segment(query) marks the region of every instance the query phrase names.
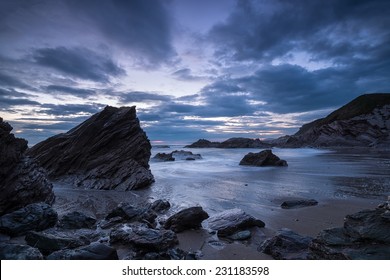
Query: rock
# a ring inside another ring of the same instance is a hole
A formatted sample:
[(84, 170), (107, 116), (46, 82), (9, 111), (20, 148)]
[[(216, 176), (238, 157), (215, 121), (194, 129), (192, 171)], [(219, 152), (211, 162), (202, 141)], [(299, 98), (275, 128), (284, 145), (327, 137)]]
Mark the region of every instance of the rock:
[(26, 245), (18, 244), (8, 244), (0, 243), (0, 259), (3, 260), (41, 260), (44, 258), (43, 257), (39, 250), (30, 246)]
[(285, 160), (281, 160), (278, 156), (274, 155), (271, 150), (264, 150), (258, 153), (253, 153), (251, 152), (244, 156), (244, 158), (240, 161), (239, 165), (263, 166), (287, 166), (287, 162)]
[(106, 216), (106, 220), (108, 220), (115, 217), (121, 217), (124, 221), (131, 222), (146, 222), (149, 224), (154, 224), (155, 220), (157, 216), (155, 212), (147, 207), (142, 208), (142, 207), (137, 208), (126, 202), (122, 202)]
[(281, 205), (282, 208), (286, 209), (299, 208), (303, 207), (314, 206), (318, 204), (318, 201), (317, 201), (313, 199), (299, 199), (297, 200), (292, 200), (284, 201)]
[(169, 209), (171, 206), (169, 202), (170, 201), (159, 199), (155, 201), (151, 204), (151, 209), (156, 212), (159, 213), (161, 213)]
[(208, 219), (208, 222), (210, 229), (218, 231), (218, 236), (222, 237), (231, 235), (236, 232), (245, 229), (256, 226), (259, 227), (264, 227), (266, 223), (253, 217), (246, 213), (240, 209), (230, 209), (232, 210), (227, 210), (213, 216)]
[(206, 219), (210, 216), (200, 207), (191, 207), (186, 209), (182, 210), (168, 218), (164, 225), (164, 228), (173, 230), (175, 232), (181, 232), (188, 229), (193, 229), (202, 228), (201, 222)]
[(321, 231), (318, 235), (310, 244), (309, 258), (314, 259), (382, 259), (386, 260), (390, 259), (390, 221), (381, 216), (388, 210), (383, 207), (379, 207), (373, 210), (364, 210), (354, 214), (346, 216), (344, 226), (340, 228), (329, 229)]
[(6, 214), (21, 208), (29, 204), (39, 202), (44, 202), (51, 205), (54, 201), (55, 197), (52, 188), (52, 184), (47, 180), (45, 171), (37, 165), (36, 161), (23, 155), (27, 148), (27, 141), (20, 138), (16, 138), (11, 132), (13, 128), (0, 117), (0, 205), (0, 215)]
[(294, 232), (289, 229), (284, 228), (284, 229), (279, 230), (275, 236), (267, 240), (259, 247), (259, 251), (272, 256), (275, 259), (291, 260), (302, 259), (307, 259), (309, 245), (313, 238), (307, 236), (303, 236), (298, 234)]
[(72, 181), (80, 187), (91, 189), (101, 189), (132, 190), (149, 186), (155, 180), (149, 168), (149, 161), (151, 153), (151, 145), (145, 133), (141, 128), (136, 113), (135, 107), (124, 107), (118, 108), (107, 106), (104, 110), (94, 115), (76, 127), (67, 132), (52, 137), (35, 145), (27, 153), (36, 158), (48, 170), (49, 176), (53, 179), (61, 178)]
[(189, 252), (184, 251), (178, 248), (172, 248), (174, 249), (170, 249), (165, 252), (155, 252), (147, 253), (141, 258), (144, 260), (195, 260), (197, 259), (197, 255), (195, 253)]
[(153, 158), (154, 160), (163, 161), (175, 161), (175, 159), (172, 155), (172, 153), (157, 153)]
[(236, 138), (232, 138), (225, 140), (227, 141), (219, 142), (211, 142), (207, 140), (203, 139), (200, 139), (190, 145), (185, 146), (185, 148), (267, 148), (271, 147), (269, 144), (262, 141), (258, 139), (246, 138), (242, 138), (238, 137)]
[(50, 205), (43, 203), (34, 203), (13, 212), (0, 217), (0, 232), (5, 233), (9, 235), (14, 236), (22, 235), (29, 231), (40, 231), (52, 227), (57, 223), (58, 217), (56, 212)]
[(199, 140), (189, 145), (185, 146), (185, 148), (216, 148), (218, 147), (220, 143), (218, 142), (211, 142), (205, 139), (199, 139)]
[(96, 219), (92, 217), (88, 216), (83, 213), (76, 211), (65, 214), (59, 221), (58, 226), (58, 227), (66, 229), (73, 229), (88, 228), (93, 229), (91, 228), (96, 228), (95, 223), (96, 225)]
[(239, 231), (227, 237), (228, 239), (235, 240), (245, 240), (251, 238), (251, 232), (249, 230), (245, 230), (243, 231)]
[(70, 249), (79, 247), (85, 245), (89, 244), (89, 241), (81, 238), (68, 236), (58, 233), (54, 234), (50, 234), (42, 232), (37, 232), (31, 231), (26, 234), (25, 240), (27, 244), (33, 247), (38, 248), (40, 252), (45, 255), (51, 254), (52, 252), (64, 249)]
[(118, 216), (118, 217), (109, 218), (108, 220), (103, 220), (99, 222), (99, 224), (100, 228), (105, 229), (111, 228), (112, 227), (118, 224), (123, 222), (123, 218)]
[(139, 251), (146, 252), (159, 252), (164, 251), (174, 246), (179, 242), (176, 235), (173, 231), (161, 229), (162, 230), (152, 229), (148, 228), (143, 225), (137, 225), (126, 224), (115, 227), (111, 232), (110, 235), (110, 244), (118, 244), (129, 245)]
[(298, 132), (291, 136), (285, 136), (270, 142), (275, 146), (295, 148), (308, 146), (311, 147), (349, 147), (353, 146), (360, 147), (380, 147), (387, 148), (390, 144), (390, 94), (386, 93), (382, 94), (379, 93), (375, 94), (366, 94), (358, 97), (330, 114), (324, 118), (318, 119), (301, 127)]
[(57, 251), (51, 254), (46, 258), (49, 260), (118, 260), (117, 252), (114, 248), (101, 243), (92, 243), (86, 246), (75, 249), (68, 249)]

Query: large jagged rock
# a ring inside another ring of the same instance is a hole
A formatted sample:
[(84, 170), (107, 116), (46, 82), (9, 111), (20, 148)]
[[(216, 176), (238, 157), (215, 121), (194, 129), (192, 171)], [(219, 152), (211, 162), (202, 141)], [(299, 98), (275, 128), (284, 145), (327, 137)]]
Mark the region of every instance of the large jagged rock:
[(29, 204), (39, 202), (44, 202), (48, 204), (53, 204), (55, 197), (52, 189), (52, 185), (47, 179), (45, 171), (36, 164), (35, 160), (23, 155), (27, 147), (27, 141), (20, 138), (16, 138), (11, 132), (13, 128), (0, 117), (0, 215), (8, 213), (23, 207)]
[(244, 156), (244, 158), (240, 161), (239, 165), (260, 166), (287, 166), (287, 162), (285, 160), (281, 160), (279, 157), (272, 153), (272, 150), (264, 150), (258, 153), (253, 153), (251, 152)]
[(50, 177), (54, 179), (61, 178), (71, 180), (80, 187), (92, 189), (103, 189), (130, 190), (142, 188), (150, 185), (155, 180), (149, 168), (149, 161), (151, 153), (151, 145), (146, 135), (140, 126), (135, 107), (125, 107), (117, 108), (108, 106), (104, 109), (68, 132), (57, 135), (37, 144), (29, 150), (28, 154), (38, 159), (41, 165), (47, 169)]
[(177, 233), (189, 229), (196, 229), (202, 227), (201, 223), (210, 216), (200, 207), (191, 207), (182, 210), (168, 218), (164, 225), (164, 228), (172, 230)]
[(381, 147), (388, 148), (390, 145), (390, 93), (382, 94), (366, 94), (358, 97), (349, 103), (328, 115), (327, 117), (303, 125), (297, 133), (291, 136), (285, 136), (269, 142), (275, 146), (284, 147), (290, 147), (294, 148), (307, 146), (316, 147), (358, 146), (363, 147)]
[(200, 139), (190, 145), (184, 146), (187, 148), (267, 148), (271, 146), (269, 144), (264, 142), (259, 139), (246, 138), (240, 137), (236, 137), (234, 138), (230, 138), (222, 142), (212, 142), (204, 139)]

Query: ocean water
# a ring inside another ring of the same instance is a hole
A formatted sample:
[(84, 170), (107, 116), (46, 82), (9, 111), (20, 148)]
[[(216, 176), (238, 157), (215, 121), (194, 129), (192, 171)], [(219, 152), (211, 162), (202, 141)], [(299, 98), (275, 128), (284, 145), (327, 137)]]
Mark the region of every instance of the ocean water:
[(369, 201), (375, 203), (385, 200), (390, 193), (390, 156), (388, 152), (349, 150), (336, 151), (305, 148), (301, 149), (273, 149), (274, 154), (288, 161), (288, 167), (256, 167), (239, 165), (240, 160), (249, 152), (259, 152), (259, 149), (218, 149), (214, 148), (196, 149), (184, 148), (172, 145), (170, 149), (158, 148), (152, 148), (152, 157), (159, 152), (169, 152), (182, 149), (201, 154), (203, 159), (192, 161), (179, 160), (172, 162), (161, 162), (151, 161), (150, 165), (156, 181), (146, 192), (150, 198), (163, 198), (169, 200), (173, 206), (173, 210), (199, 205), (211, 213), (233, 208), (240, 208), (252, 214), (280, 209), (281, 202), (287, 199), (304, 198), (313, 198), (321, 202), (332, 200), (359, 201)]

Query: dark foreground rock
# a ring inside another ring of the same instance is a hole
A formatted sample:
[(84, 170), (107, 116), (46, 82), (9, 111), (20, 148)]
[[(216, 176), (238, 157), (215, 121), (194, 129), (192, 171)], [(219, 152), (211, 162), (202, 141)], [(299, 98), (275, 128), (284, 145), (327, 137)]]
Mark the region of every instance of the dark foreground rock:
[(98, 243), (92, 243), (92, 244), (74, 249), (68, 249), (57, 251), (51, 254), (46, 258), (49, 260), (118, 260), (117, 250), (112, 247), (104, 244)]
[(7, 234), (11, 236), (15, 236), (22, 235), (29, 231), (40, 231), (52, 227), (57, 223), (58, 217), (57, 213), (50, 205), (43, 203), (34, 203), (27, 206), (18, 210), (0, 217), (0, 232)]
[(0, 244), (0, 259), (3, 260), (42, 260), (43, 256), (38, 249), (27, 245), (17, 244), (6, 244), (2, 243), (4, 244)]
[(328, 229), (320, 232), (310, 245), (310, 251), (309, 258), (314, 259), (381, 259), (390, 260), (390, 221), (386, 217), (390, 210), (390, 203), (388, 202), (373, 210), (366, 210), (350, 215), (346, 216), (343, 228)]
[(104, 109), (68, 132), (57, 135), (37, 144), (29, 150), (28, 154), (38, 159), (41, 165), (47, 169), (51, 178), (63, 178), (74, 181), (80, 187), (92, 189), (101, 189), (132, 190), (149, 186), (154, 180), (149, 167), (149, 161), (151, 153), (151, 145), (145, 133), (141, 128), (136, 113), (135, 107), (125, 107), (117, 108), (108, 106)]
[(175, 232), (181, 232), (185, 230), (192, 229), (197, 229), (202, 227), (201, 223), (210, 216), (200, 207), (189, 207), (191, 208), (184, 209), (168, 218), (164, 225), (164, 228), (173, 230)]
[(143, 222), (147, 223), (151, 225), (154, 224), (155, 220), (157, 216), (155, 212), (149, 207), (137, 207), (125, 202), (124, 203), (122, 202), (106, 216), (106, 220), (109, 220), (113, 218), (118, 217), (122, 218), (122, 221), (129, 222)]
[(27, 148), (27, 141), (20, 138), (16, 138), (11, 132), (13, 128), (0, 117), (0, 215), (6, 214), (32, 203), (40, 202), (44, 202), (48, 204), (53, 204), (55, 197), (52, 188), (52, 184), (47, 180), (45, 171), (37, 165), (36, 161), (23, 155)]
[(285, 201), (281, 204), (281, 208), (287, 209), (300, 208), (305, 207), (314, 206), (318, 204), (318, 201), (317, 201), (313, 199), (297, 199), (295, 200), (291, 200)]
[(213, 216), (208, 219), (209, 227), (213, 230), (217, 230), (218, 236), (225, 237), (231, 235), (238, 231), (250, 228), (255, 226), (260, 227), (264, 227), (265, 223), (262, 221), (251, 216), (240, 209), (230, 209), (232, 210), (227, 210)]
[(284, 229), (279, 230), (275, 236), (267, 240), (259, 247), (259, 251), (272, 256), (275, 259), (291, 260), (302, 259), (307, 259), (309, 249), (309, 245), (313, 238), (306, 236), (302, 236), (294, 232), (289, 229), (284, 228)]
[(249, 153), (246, 155), (244, 157), (240, 162), (239, 164), (241, 165), (260, 166), (287, 166), (287, 162), (285, 160), (281, 160), (278, 156), (274, 155), (271, 150), (264, 150), (258, 153)]
[(73, 229), (90, 228), (95, 228), (96, 226), (96, 219), (78, 211), (75, 211), (68, 213), (61, 217), (58, 223), (58, 227), (66, 229)]
[(155, 201), (151, 204), (151, 209), (156, 212), (159, 213), (161, 213), (169, 209), (171, 206), (169, 202), (170, 201), (159, 199)]

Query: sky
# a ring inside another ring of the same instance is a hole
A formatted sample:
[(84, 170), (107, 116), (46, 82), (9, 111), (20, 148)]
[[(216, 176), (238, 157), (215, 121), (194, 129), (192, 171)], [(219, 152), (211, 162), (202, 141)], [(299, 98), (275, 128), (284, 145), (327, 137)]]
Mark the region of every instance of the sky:
[(30, 146), (53, 135), (67, 131), (106, 106), (136, 106), (141, 125), (153, 143), (190, 143), (202, 138), (219, 141), (234, 137), (242, 137), (266, 139), (295, 133), (302, 124), (324, 116), (363, 93), (390, 92), (390, 2), (386, 0), (292, 0), (101, 0), (0, 0), (0, 116), (12, 125), (16, 136), (26, 138)]

